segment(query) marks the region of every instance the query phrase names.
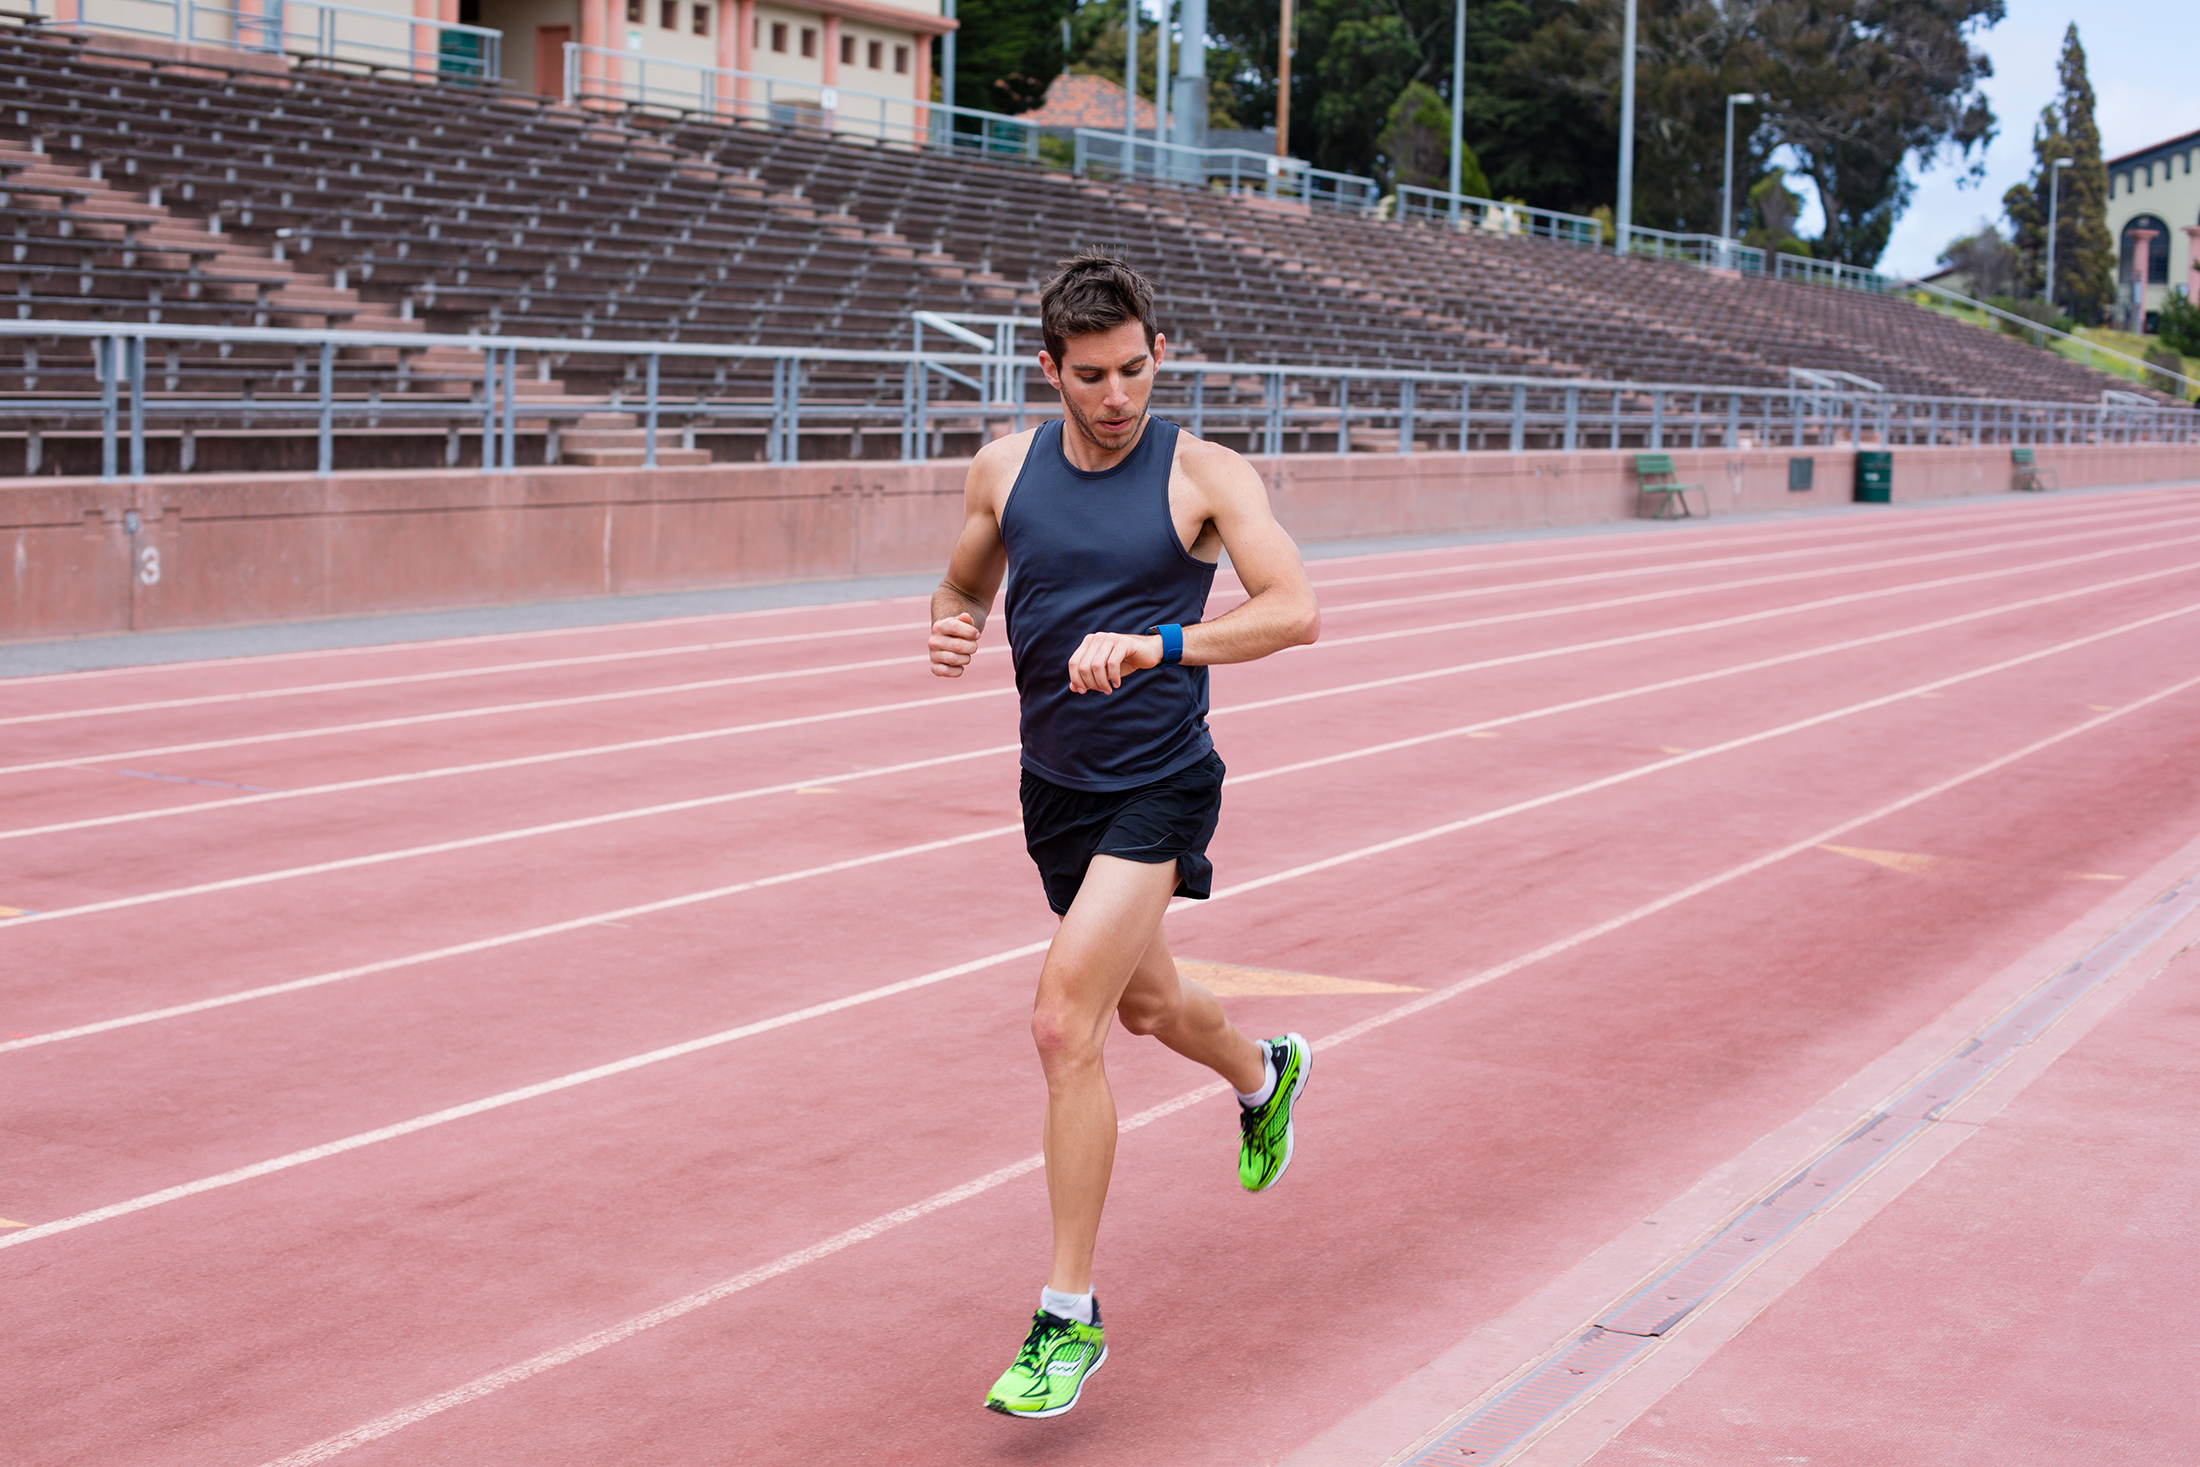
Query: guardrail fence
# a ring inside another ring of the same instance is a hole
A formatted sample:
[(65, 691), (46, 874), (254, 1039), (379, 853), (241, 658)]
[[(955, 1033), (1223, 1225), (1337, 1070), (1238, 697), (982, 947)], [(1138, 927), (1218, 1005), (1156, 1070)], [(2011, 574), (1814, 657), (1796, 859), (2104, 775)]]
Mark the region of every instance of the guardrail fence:
[(1539, 238), (1595, 249), (1603, 246), (1603, 225), (1597, 218), (1535, 208), (1521, 203), (1500, 201), (1401, 184), (1395, 190), (1394, 217), (1401, 222), (1422, 222), (1502, 236)]
[(947, 104), (669, 59), (569, 42), (564, 45), (563, 99), (568, 105), (595, 104), (707, 117), (731, 123), (761, 124), (912, 147), (927, 147), (988, 159), (1037, 160), (1040, 129), (1025, 119)]
[(188, 44), (429, 73), (455, 79), (492, 83), (502, 77), (501, 30), (344, 4), (331, 0), (239, 0), (225, 5), (214, 0), (73, 0), (64, 14), (61, 0), (29, 0), (29, 9), (55, 30), (147, 36)]
[(1367, 213), (1374, 211), (1381, 198), (1380, 184), (1371, 178), (1315, 168), (1301, 160), (1240, 149), (1202, 149), (1123, 133), (1081, 128), (1073, 130), (1073, 170), (1077, 175), (1134, 181), (1149, 181), (1203, 188), (1221, 184), (1233, 192), (1249, 192), (1320, 207)]
[[(443, 436), (446, 462), (500, 470), (558, 459), (558, 433), (604, 410), (634, 414), (651, 467), (668, 435), (733, 461), (941, 457), (1059, 414), (1031, 358), (1015, 349), (1022, 318), (927, 313), (919, 322), (969, 350), (849, 351), (635, 341), (3, 320), (0, 329), (34, 372), (32, 392), (0, 402), (0, 439), (22, 440), (21, 472), (40, 473), (49, 438), (96, 439), (104, 476), (190, 470), (193, 436), (223, 432), (311, 439), (320, 472), (337, 467), (339, 444), (398, 434)], [(2200, 442), (2200, 412), (2149, 404), (2004, 401), (1848, 391), (1802, 380), (1776, 387), (1613, 382), (1305, 365), (1169, 360), (1162, 365), (1153, 407), (1197, 432), (1254, 453), (1467, 451)], [(480, 371), (472, 381), (408, 382), (399, 362), (430, 347), (476, 352)], [(223, 389), (224, 378), (257, 377), (257, 390)]]

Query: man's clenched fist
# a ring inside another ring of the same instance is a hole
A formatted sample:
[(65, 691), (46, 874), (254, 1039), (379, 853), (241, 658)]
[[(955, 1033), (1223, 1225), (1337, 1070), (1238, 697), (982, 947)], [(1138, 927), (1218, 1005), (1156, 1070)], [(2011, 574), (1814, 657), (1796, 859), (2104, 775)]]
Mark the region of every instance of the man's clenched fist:
[(931, 672), (936, 676), (959, 677), (975, 655), (980, 630), (968, 612), (934, 622), (928, 642)]

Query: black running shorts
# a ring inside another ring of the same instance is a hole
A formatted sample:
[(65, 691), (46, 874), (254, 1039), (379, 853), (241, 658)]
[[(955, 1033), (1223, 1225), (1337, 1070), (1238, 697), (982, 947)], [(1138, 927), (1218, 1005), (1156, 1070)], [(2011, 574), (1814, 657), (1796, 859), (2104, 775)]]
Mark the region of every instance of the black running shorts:
[(1175, 861), (1180, 873), (1175, 895), (1203, 899), (1211, 893), (1212, 867), (1205, 850), (1217, 826), (1225, 765), (1212, 750), (1199, 763), (1149, 784), (1121, 791), (1093, 792), (1061, 787), (1024, 770), (1020, 792), (1027, 843), (1054, 913), (1065, 915), (1078, 892), (1092, 857), (1103, 854), (1145, 864)]

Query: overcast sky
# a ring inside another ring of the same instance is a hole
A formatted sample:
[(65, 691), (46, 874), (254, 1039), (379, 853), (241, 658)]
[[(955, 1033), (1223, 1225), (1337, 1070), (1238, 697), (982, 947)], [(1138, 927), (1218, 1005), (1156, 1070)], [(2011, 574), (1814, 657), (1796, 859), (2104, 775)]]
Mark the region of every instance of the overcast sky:
[(2200, 67), (2195, 50), (2200, 10), (2191, 0), (2098, 0), (2082, 7), (2070, 0), (2007, 0), (2008, 18), (1979, 36), (1977, 43), (1992, 59), (1994, 74), (1984, 85), (2001, 132), (1986, 150), (1987, 177), (1979, 187), (1957, 187), (1962, 170), (1944, 163), (1914, 174), (1918, 187), (1879, 267), (1890, 274), (1914, 275), (1931, 271), (1936, 257), (1951, 239), (1974, 230), (1980, 218), (1999, 219), (2001, 194), (2030, 174), (2032, 126), (2056, 93), (2056, 66), (2066, 25), (2076, 19), (2097, 99), (2096, 116), (2107, 158), (2200, 129)]

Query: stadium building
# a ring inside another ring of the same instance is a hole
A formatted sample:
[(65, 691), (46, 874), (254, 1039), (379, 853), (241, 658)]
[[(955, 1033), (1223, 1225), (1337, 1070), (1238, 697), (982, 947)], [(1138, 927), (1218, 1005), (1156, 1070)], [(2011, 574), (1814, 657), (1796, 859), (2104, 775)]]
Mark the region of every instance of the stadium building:
[(2200, 285), (2200, 176), (2193, 165), (2200, 156), (2200, 132), (2194, 132), (2107, 160), (2110, 190), (2106, 223), (2118, 246), (2118, 293), (2129, 329), (2153, 331), (2164, 301), (2172, 293), (2190, 297)]

